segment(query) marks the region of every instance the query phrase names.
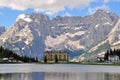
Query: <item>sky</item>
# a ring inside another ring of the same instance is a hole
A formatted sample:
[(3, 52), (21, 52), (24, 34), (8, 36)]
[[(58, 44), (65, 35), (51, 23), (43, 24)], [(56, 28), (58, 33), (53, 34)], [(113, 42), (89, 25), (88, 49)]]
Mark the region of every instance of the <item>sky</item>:
[(57, 16), (63, 16), (61, 17), (68, 16), (81, 16), (83, 17), (87, 15), (91, 15), (95, 13), (96, 10), (100, 8), (101, 9), (103, 9), (107, 11), (116, 13), (119, 17), (120, 15), (120, 0), (0, 0), (0, 26), (5, 26), (7, 28), (11, 27), (15, 22), (17, 17), (19, 16), (17, 15), (23, 14), (36, 13), (44, 14), (48, 15), (50, 19), (51, 19)]

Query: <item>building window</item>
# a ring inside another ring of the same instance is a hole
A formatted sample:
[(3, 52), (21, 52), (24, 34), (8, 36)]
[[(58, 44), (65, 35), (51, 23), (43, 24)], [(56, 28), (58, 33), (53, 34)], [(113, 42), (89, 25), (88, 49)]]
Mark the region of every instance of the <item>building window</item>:
[(59, 55), (59, 59), (61, 60), (61, 55)]
[(66, 60), (66, 55), (64, 55), (64, 60)]
[(50, 59), (52, 59), (52, 55), (50, 55)]

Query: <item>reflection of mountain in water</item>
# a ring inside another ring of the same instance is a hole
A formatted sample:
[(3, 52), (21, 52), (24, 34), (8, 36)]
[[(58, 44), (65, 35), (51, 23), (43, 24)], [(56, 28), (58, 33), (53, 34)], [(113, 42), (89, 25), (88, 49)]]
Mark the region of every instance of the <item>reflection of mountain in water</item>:
[(31, 73), (12, 73), (0, 74), (0, 80), (120, 80), (120, 74), (112, 73), (89, 73), (91, 72), (87, 73), (72, 73), (64, 72), (66, 73), (52, 72), (53, 73), (49, 72), (35, 72)]
[(51, 73), (53, 74), (49, 73), (45, 73), (45, 80), (99, 80), (97, 79), (102, 80), (104, 80), (104, 74), (100, 73), (95, 74), (97, 73)]

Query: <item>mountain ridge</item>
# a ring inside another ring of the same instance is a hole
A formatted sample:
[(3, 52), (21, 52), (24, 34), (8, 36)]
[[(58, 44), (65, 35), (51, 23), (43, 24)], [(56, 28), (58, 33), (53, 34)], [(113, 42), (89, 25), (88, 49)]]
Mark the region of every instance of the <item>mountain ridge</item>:
[(22, 55), (26, 55), (32, 57), (38, 57), (41, 59), (43, 56), (44, 51), (49, 50), (64, 50), (69, 52), (70, 54), (70, 59), (74, 58), (74, 57), (79, 55), (89, 50), (94, 46), (98, 44), (102, 41), (107, 38), (107, 36), (109, 33), (114, 27), (119, 18), (115, 13), (107, 12), (104, 10), (97, 10), (95, 14), (83, 17), (61, 17), (59, 16), (50, 20), (48, 16), (46, 15), (38, 14), (34, 13), (28, 14), (23, 14), (19, 15), (15, 22), (13, 26), (8, 29), (5, 33), (0, 36), (0, 43), (3, 47), (8, 48), (11, 50), (12, 50), (18, 54)]

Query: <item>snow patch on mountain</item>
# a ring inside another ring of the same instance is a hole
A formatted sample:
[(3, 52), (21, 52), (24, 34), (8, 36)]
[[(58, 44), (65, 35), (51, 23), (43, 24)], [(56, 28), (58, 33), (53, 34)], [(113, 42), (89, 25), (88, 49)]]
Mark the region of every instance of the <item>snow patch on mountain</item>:
[(116, 46), (116, 45), (120, 44), (120, 41), (116, 41), (118, 42), (112, 43), (112, 46)]
[(99, 53), (98, 52), (97, 57), (104, 57), (105, 53), (105, 51), (103, 51)]
[(111, 23), (107, 22), (106, 21), (105, 25), (113, 25)]
[(97, 28), (99, 27), (99, 24), (98, 24), (94, 27)]
[(85, 49), (85, 46), (80, 45), (80, 41), (73, 41), (69, 40), (65, 43), (68, 43), (66, 44), (74, 48), (74, 50)]
[(78, 36), (85, 34), (86, 31), (77, 31), (79, 32), (71, 33), (66, 33), (65, 35), (70, 37), (74, 37), (80, 35)]
[(1, 38), (3, 42), (7, 42), (5, 41), (9, 38), (4, 37), (2, 38)]
[(23, 20), (27, 22), (32, 22), (32, 19), (29, 18), (29, 15), (28, 15), (23, 14), (19, 15), (17, 19), (16, 20), (16, 21), (21, 20)]
[(47, 36), (45, 40), (45, 45), (46, 43), (47, 47), (55, 47), (57, 45), (64, 43), (67, 38), (66, 35), (59, 35), (61, 36), (57, 36), (56, 38), (50, 37), (52, 36)]
[[(70, 40), (69, 37), (74, 37), (80, 35), (78, 36), (85, 34), (85, 31), (77, 31), (79, 32), (72, 33), (68, 33), (62, 34), (58, 36), (54, 37), (56, 38), (50, 36), (50, 35), (46, 37), (45, 42), (47, 48), (54, 48), (58, 45), (63, 44), (64, 47), (65, 45), (65, 48), (68, 48), (68, 45), (70, 47), (75, 50), (84, 49), (85, 49), (85, 47), (81, 45), (80, 44), (80, 40)], [(45, 49), (47, 50), (49, 49)], [(66, 45), (67, 45), (67, 46), (66, 46)]]
[(74, 30), (78, 30), (82, 29), (82, 26), (78, 27), (75, 27)]

